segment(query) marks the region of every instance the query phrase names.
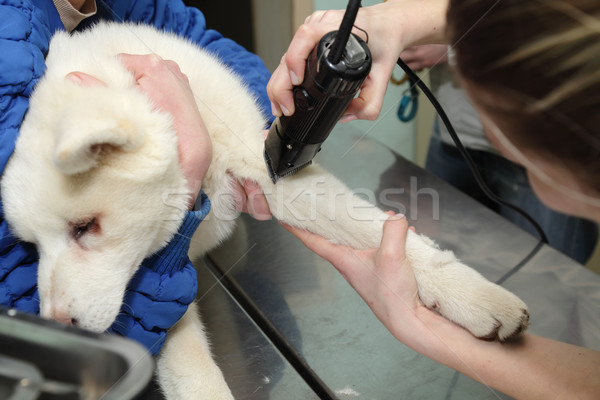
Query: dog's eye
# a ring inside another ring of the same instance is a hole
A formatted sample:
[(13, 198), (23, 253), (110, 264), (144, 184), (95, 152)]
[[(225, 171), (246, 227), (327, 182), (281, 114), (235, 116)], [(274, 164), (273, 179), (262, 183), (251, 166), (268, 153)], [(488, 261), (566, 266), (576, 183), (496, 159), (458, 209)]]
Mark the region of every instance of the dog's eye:
[(87, 233), (94, 233), (98, 231), (99, 225), (96, 218), (94, 217), (91, 219), (71, 224), (71, 236), (76, 240), (80, 239), (84, 235)]

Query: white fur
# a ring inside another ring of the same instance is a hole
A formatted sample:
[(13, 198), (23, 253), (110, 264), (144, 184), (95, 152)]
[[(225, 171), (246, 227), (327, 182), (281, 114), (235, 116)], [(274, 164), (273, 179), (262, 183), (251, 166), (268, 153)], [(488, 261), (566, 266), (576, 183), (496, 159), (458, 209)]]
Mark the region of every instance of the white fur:
[[(178, 161), (176, 139), (169, 116), (153, 110), (147, 99), (134, 88), (134, 79), (114, 55), (121, 53), (143, 54), (154, 53), (177, 62), (189, 79), (213, 143), (214, 157), (202, 186), (212, 200), (212, 211), (197, 231), (195, 242), (201, 243), (200, 253), (213, 248), (232, 232), (237, 214), (233, 208), (233, 193), (229, 171), (236, 179), (254, 179), (263, 189), (275, 218), (319, 234), (337, 242), (359, 248), (379, 247), (385, 213), (350, 193), (347, 187), (316, 165), (273, 185), (264, 166), (262, 132), (265, 123), (254, 101), (239, 79), (213, 57), (182, 39), (144, 26), (103, 23), (82, 34), (57, 33), (52, 41), (47, 61), (48, 70), (36, 89), (14, 153), (2, 179), (2, 194), (6, 217), (15, 233), (24, 240), (35, 243), (40, 253), (39, 282), (42, 316), (57, 319), (74, 318), (82, 327), (102, 332), (109, 327), (118, 314), (128, 280), (144, 258), (160, 249), (173, 237), (185, 213), (188, 196)], [(410, 232), (407, 241), (407, 255), (414, 269), (423, 302), (480, 337), (491, 336), (504, 340), (527, 325), (527, 308), (521, 300), (458, 261), (451, 252), (439, 250), (431, 240)], [(228, 399), (232, 397), (224, 378), (211, 357), (207, 339), (194, 306), (171, 331), (157, 364), (161, 386), (169, 399)], [(105, 82), (107, 87), (80, 87), (64, 78), (70, 71), (83, 71)], [(76, 237), (77, 227), (94, 219), (100, 229)]]

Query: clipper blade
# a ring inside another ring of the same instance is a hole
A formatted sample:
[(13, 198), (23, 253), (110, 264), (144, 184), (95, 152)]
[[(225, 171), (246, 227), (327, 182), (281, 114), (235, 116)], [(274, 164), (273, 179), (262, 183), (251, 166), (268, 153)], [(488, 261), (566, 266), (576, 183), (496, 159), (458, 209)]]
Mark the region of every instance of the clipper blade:
[(268, 154), (266, 148), (264, 152), (264, 157), (267, 168), (267, 170), (272, 181), (275, 184), (280, 180), (286, 177), (294, 174), (308, 166), (312, 164), (312, 160), (300, 166), (288, 169), (282, 174), (277, 174), (274, 169), (271, 163), (271, 159)]

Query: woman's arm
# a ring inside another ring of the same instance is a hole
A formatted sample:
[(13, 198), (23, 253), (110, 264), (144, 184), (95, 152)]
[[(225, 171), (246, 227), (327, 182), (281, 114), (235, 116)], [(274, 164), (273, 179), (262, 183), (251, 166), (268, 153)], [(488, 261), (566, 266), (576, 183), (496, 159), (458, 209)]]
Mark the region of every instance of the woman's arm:
[(408, 225), (404, 216), (392, 216), (385, 224), (380, 248), (371, 250), (357, 250), (334, 244), (319, 236), (295, 228), (285, 227), (299, 238), (307, 247), (333, 264), (365, 301), (380, 320), (397, 339), (414, 350), (438, 362), (454, 369), (482, 383), (518, 399), (598, 399), (600, 392), (600, 380), (596, 377), (600, 369), (600, 352), (528, 334), (523, 335), (515, 340), (503, 343), (477, 339), (464, 329), (425, 307), (419, 299), (417, 286), (413, 271), (405, 256), (404, 246)]
[(477, 339), (468, 332), (432, 311), (425, 309), (417, 313), (413, 322), (417, 327), (416, 331), (403, 333), (393, 332), (394, 336), (418, 352), (436, 361), (452, 368), (484, 384), (518, 399), (598, 399), (600, 392), (600, 380), (596, 377), (600, 369), (600, 352), (529, 334), (525, 334), (514, 340), (504, 343)]

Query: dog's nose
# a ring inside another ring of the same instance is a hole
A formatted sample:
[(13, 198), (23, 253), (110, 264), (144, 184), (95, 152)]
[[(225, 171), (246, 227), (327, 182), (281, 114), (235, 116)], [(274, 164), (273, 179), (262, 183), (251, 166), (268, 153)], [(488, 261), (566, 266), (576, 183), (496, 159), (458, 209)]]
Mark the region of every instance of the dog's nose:
[(53, 319), (61, 323), (69, 325), (73, 325), (73, 319), (66, 313), (60, 312), (55, 314)]
[(64, 299), (51, 293), (47, 299), (43, 299), (40, 304), (41, 312), (41, 316), (45, 318), (54, 320), (60, 323), (68, 325), (77, 326), (78, 322), (72, 315), (70, 308), (67, 304), (69, 304)]
[(77, 326), (78, 321), (70, 316), (66, 310), (60, 310), (54, 312), (53, 319), (61, 323), (68, 325)]

